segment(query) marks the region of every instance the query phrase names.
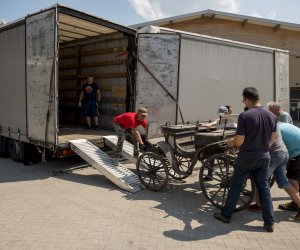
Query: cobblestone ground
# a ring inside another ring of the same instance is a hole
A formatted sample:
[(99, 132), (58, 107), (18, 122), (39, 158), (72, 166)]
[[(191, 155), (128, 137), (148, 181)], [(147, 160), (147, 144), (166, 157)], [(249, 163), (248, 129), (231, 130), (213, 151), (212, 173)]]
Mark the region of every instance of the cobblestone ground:
[[(199, 190), (198, 174), (199, 168), (195, 170), (193, 175), (184, 182), (171, 182), (163, 192), (153, 192), (146, 190), (133, 194), (122, 191), (97, 171), (90, 167), (77, 170), (67, 174), (57, 175), (50, 174), (48, 170), (61, 169), (83, 163), (78, 159), (64, 159), (51, 161), (45, 166), (40, 165), (28, 166), (14, 162), (10, 159), (0, 159), (0, 249), (137, 249), (141, 250), (170, 249), (174, 250), (183, 249), (245, 249), (249, 248), (260, 249), (300, 249), (300, 224), (292, 220), (293, 212), (281, 211), (277, 209), (278, 204), (289, 200), (286, 194), (276, 187), (272, 188), (273, 201), (277, 221), (274, 233), (265, 232), (262, 227), (261, 214), (247, 211), (243, 211), (235, 214), (231, 224), (224, 224), (214, 219), (213, 212), (217, 210), (209, 204)], [(133, 164), (127, 166), (133, 169)]]

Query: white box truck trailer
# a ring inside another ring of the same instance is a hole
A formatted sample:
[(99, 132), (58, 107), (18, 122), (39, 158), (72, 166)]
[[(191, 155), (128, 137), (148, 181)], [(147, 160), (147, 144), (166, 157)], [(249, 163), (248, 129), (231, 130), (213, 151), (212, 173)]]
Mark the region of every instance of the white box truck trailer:
[[(285, 110), (289, 110), (289, 55), (288, 51), (242, 43), (213, 37), (158, 27), (146, 26), (139, 31), (137, 42), (138, 58), (136, 88), (136, 106), (144, 105), (150, 109), (150, 121), (153, 120), (153, 127), (148, 131), (155, 135), (159, 132), (159, 125), (167, 121), (173, 124), (216, 119), (218, 106), (231, 105), (235, 114), (243, 111), (242, 98), (242, 91), (244, 87), (253, 86), (259, 90), (261, 102), (265, 105), (269, 100), (277, 100)], [(159, 82), (168, 89), (169, 94), (162, 90)]]
[[(149, 109), (149, 125), (147, 137), (160, 136), (159, 126), (168, 122), (172, 124), (214, 119), (218, 105), (231, 104), (235, 113), (242, 111), (241, 92), (244, 87), (251, 85), (259, 89), (263, 103), (272, 100), (278, 100), (287, 111), (289, 102), (288, 51), (263, 47), (163, 28), (147, 29), (139, 33), (127, 27), (63, 6), (56, 5), (0, 27), (0, 152), (2, 156), (10, 155), (16, 161), (31, 161), (45, 149), (59, 157), (71, 154), (69, 140), (82, 139), (99, 142), (103, 136), (111, 133), (111, 121), (114, 116), (127, 111), (133, 111), (142, 105)], [(100, 117), (100, 131), (88, 131), (83, 129), (83, 119), (77, 103), (81, 87), (88, 75), (93, 77), (100, 87), (101, 94)], [(179, 116), (179, 106), (183, 115)]]

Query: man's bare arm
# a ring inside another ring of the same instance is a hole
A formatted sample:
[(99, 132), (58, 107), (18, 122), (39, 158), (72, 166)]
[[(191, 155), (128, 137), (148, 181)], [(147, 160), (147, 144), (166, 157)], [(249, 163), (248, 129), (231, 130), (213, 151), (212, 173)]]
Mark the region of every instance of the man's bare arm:
[(244, 135), (236, 135), (234, 138), (230, 139), (227, 140), (227, 145), (230, 147), (234, 147), (238, 148), (244, 143), (245, 137)]

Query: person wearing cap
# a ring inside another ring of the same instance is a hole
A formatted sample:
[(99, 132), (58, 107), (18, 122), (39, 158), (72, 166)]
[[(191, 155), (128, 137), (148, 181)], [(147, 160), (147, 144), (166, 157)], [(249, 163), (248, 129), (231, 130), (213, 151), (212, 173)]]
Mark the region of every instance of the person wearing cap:
[(144, 107), (138, 108), (138, 112), (127, 112), (117, 116), (112, 120), (112, 125), (117, 135), (118, 139), (117, 146), (112, 156), (115, 158), (115, 164), (119, 166), (119, 158), (121, 154), (122, 149), (125, 138), (125, 135), (129, 135), (133, 142), (134, 148), (133, 156), (136, 158), (139, 156), (139, 148), (144, 150), (144, 143), (139, 133), (136, 128), (139, 126), (141, 126), (146, 129), (147, 123), (146, 117), (148, 116), (148, 110)]
[[(210, 128), (216, 126), (218, 130), (224, 128), (225, 124), (220, 124), (221, 119), (223, 115), (227, 115), (232, 114), (232, 107), (229, 105), (225, 105), (218, 108), (218, 112), (219, 118), (218, 117), (215, 121), (208, 123), (200, 123), (199, 126)], [(213, 179), (213, 170), (211, 169), (209, 169), (207, 174), (204, 178), (204, 181), (212, 181)], [(230, 120), (229, 121), (226, 125), (227, 128), (236, 128), (237, 124)]]
[[(218, 108), (218, 112), (217, 113), (219, 117), (215, 120), (213, 122), (205, 123), (201, 123), (198, 125), (209, 128), (216, 126), (217, 126), (218, 129), (220, 129), (224, 128), (224, 124), (220, 125), (221, 118), (223, 115), (227, 115), (232, 114), (232, 107), (229, 105), (225, 105)], [(236, 124), (232, 123), (228, 123), (227, 126), (228, 127), (235, 127), (236, 129)]]

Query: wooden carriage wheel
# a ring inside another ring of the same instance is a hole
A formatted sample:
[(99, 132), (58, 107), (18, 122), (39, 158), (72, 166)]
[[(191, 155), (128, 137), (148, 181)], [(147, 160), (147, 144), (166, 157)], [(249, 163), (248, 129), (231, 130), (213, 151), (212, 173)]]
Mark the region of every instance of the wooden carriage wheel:
[[(206, 160), (200, 168), (199, 179), (200, 184), (202, 192), (205, 196), (212, 204), (218, 208), (222, 208), (225, 204), (227, 198), (233, 172), (233, 165), (235, 160), (234, 156), (221, 153), (213, 155)], [(242, 191), (240, 192), (240, 196), (236, 207), (236, 211), (240, 211), (247, 208), (251, 203), (254, 197), (255, 193), (255, 187), (254, 180), (249, 177), (244, 182)], [(204, 180), (204, 177), (212, 170), (213, 175), (211, 181)]]

